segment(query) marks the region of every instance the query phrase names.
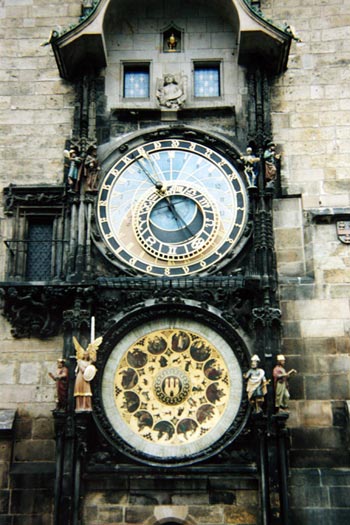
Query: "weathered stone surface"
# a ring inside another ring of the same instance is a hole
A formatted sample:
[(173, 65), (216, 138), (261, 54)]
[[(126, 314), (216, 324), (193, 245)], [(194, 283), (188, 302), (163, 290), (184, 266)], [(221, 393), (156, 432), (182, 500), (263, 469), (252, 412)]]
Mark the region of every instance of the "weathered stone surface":
[(236, 503), (236, 496), (234, 493), (230, 492), (220, 491), (222, 492), (214, 492), (210, 494), (209, 500), (209, 504), (213, 505), (218, 504), (224, 504), (228, 505), (229, 504), (231, 505)]
[(38, 514), (42, 513), (44, 514), (49, 513), (52, 509), (52, 490), (45, 490), (41, 488), (40, 490), (22, 489), (18, 489), (12, 490), (11, 503), (11, 513), (16, 514)]
[(321, 486), (321, 471), (317, 469), (298, 469), (292, 468), (290, 474), (290, 486), (300, 487), (313, 485), (314, 486)]
[(345, 525), (349, 522), (350, 516), (350, 511), (347, 509), (331, 509), (317, 508), (313, 509), (311, 508), (297, 509), (293, 508), (290, 512), (290, 518), (294, 523), (311, 524), (322, 523), (322, 525)]
[(164, 505), (173, 503), (176, 504), (176, 499), (179, 499), (175, 496), (173, 497), (169, 492), (157, 493), (145, 493), (135, 494), (131, 493), (129, 497), (129, 504), (134, 505)]
[(302, 320), (311, 319), (348, 319), (350, 315), (349, 300), (344, 298), (335, 300), (327, 299), (320, 300), (296, 301), (292, 302), (293, 310), (292, 314), (294, 319), (304, 319)]
[(258, 523), (256, 510), (252, 508), (250, 509), (245, 507), (233, 506), (225, 507), (225, 523), (239, 525), (237, 524), (248, 525), (255, 525)]
[(15, 376), (15, 365), (14, 363), (8, 364), (2, 364), (4, 363), (0, 364), (0, 380), (1, 384), (14, 384), (16, 379)]
[(125, 510), (125, 522), (128, 523), (139, 524), (143, 524), (149, 517), (153, 515), (153, 511), (154, 507), (152, 506), (135, 506), (131, 507), (127, 507)]
[(332, 507), (343, 508), (345, 507), (348, 508), (350, 507), (349, 491), (348, 487), (330, 487), (329, 491), (330, 493), (330, 499), (331, 505)]
[(314, 375), (309, 375), (305, 377), (305, 383), (306, 397), (307, 399), (324, 400), (330, 399), (331, 385), (331, 379), (329, 375), (322, 376)]
[(316, 337), (314, 338), (309, 338), (304, 342), (307, 346), (305, 350), (306, 354), (318, 356), (319, 355), (331, 355), (337, 353), (337, 342), (340, 340), (337, 338)]
[(19, 439), (30, 439), (32, 436), (32, 431), (33, 421), (32, 419), (27, 417), (28, 418), (18, 418), (16, 422), (16, 438)]
[[(114, 506), (112, 507), (103, 507), (98, 510), (98, 517), (99, 523), (110, 524), (115, 524), (122, 523), (123, 519), (123, 508), (122, 508)], [(88, 519), (90, 520), (90, 516)]]
[(333, 417), (331, 403), (328, 401), (323, 402), (321, 401), (299, 401), (300, 419), (300, 427), (332, 427)]
[(308, 507), (330, 507), (330, 501), (328, 488), (324, 487), (316, 486), (302, 486), (300, 487), (293, 487), (291, 494), (291, 498), (290, 503), (291, 507), (301, 508)]
[(28, 515), (23, 515), (13, 516), (13, 519), (12, 524), (15, 525), (47, 525), (47, 523), (49, 523), (50, 518), (50, 514)]
[(324, 319), (314, 319), (312, 320), (301, 320), (300, 325), (301, 335), (305, 338), (319, 337), (321, 334), (325, 337), (344, 337), (345, 328), (344, 323), (342, 319), (328, 319), (326, 323)]
[[(9, 479), (10, 463), (8, 460), (5, 460), (5, 456), (4, 458), (0, 463), (0, 489), (5, 489), (9, 488), (10, 483)], [(0, 451), (1, 453), (1, 449), (0, 447)]]
[(339, 469), (322, 469), (321, 473), (322, 485), (334, 486), (335, 487), (349, 486), (350, 482), (350, 469), (341, 468)]
[(291, 465), (296, 468), (341, 468), (344, 463), (348, 464), (350, 460), (350, 455), (346, 452), (333, 449), (322, 450), (318, 449), (294, 449), (290, 451), (290, 459)]
[(52, 440), (24, 440), (15, 444), (14, 453), (16, 461), (52, 461), (55, 456), (55, 442)]
[(221, 524), (223, 521), (223, 516), (224, 512), (223, 507), (219, 505), (211, 506), (206, 505), (202, 506), (193, 505), (189, 507), (189, 513), (193, 518), (195, 520), (200, 523), (207, 524)]
[(305, 349), (304, 348), (304, 341), (300, 338), (283, 338), (282, 343), (283, 352), (288, 355), (289, 354), (297, 355), (300, 354), (304, 353)]
[(9, 510), (9, 503), (10, 491), (8, 490), (0, 490), (0, 514), (8, 514)]
[(0, 525), (12, 525), (13, 523), (13, 518), (12, 516), (8, 516), (4, 515), (5, 516), (0, 516)]
[(331, 428), (304, 428), (300, 429), (292, 429), (292, 444), (294, 448), (299, 449), (339, 449), (342, 447), (343, 439), (342, 430)]
[(196, 505), (203, 505), (204, 508), (209, 502), (209, 495), (206, 493), (197, 493), (189, 494), (183, 493), (181, 494), (174, 494), (171, 499), (173, 504), (178, 505), (189, 505), (187, 506)]

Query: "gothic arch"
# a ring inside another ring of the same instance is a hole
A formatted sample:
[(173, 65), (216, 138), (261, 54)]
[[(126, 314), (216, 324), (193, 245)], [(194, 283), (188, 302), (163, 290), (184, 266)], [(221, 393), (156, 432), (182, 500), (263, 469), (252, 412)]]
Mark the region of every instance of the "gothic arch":
[(188, 514), (188, 510), (186, 506), (161, 506), (156, 508), (152, 517), (145, 521), (145, 525), (197, 525), (197, 522)]

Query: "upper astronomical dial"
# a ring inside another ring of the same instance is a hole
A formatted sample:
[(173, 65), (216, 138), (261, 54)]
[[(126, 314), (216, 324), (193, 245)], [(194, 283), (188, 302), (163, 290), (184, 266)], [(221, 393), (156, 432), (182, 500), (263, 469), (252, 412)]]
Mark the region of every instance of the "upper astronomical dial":
[(236, 246), (243, 232), (247, 217), (247, 195), (243, 181), (233, 165), (217, 152), (196, 142), (185, 140), (164, 139), (147, 143), (131, 150), (116, 162), (107, 174), (100, 189), (97, 209), (99, 225), (103, 240), (120, 262), (150, 275), (175, 277), (204, 271), (220, 261)]

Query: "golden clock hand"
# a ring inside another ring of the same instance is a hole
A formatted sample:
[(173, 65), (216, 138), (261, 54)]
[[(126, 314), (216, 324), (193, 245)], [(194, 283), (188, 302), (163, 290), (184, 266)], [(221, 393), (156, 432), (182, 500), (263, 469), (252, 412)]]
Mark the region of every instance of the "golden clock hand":
[[(140, 161), (140, 159), (137, 159), (137, 162), (143, 171), (149, 179), (155, 186), (158, 191), (164, 191), (163, 184), (160, 180), (155, 177), (154, 178), (154, 174), (151, 174), (147, 168)], [(151, 165), (153, 166), (153, 162), (146, 152), (145, 152), (140, 155), (145, 159), (148, 160)]]

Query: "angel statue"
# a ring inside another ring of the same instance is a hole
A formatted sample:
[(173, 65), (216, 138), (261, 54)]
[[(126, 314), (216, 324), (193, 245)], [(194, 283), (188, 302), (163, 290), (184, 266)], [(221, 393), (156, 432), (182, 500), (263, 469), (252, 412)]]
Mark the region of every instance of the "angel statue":
[(102, 341), (102, 337), (99, 337), (89, 344), (86, 350), (81, 346), (77, 339), (73, 335), (73, 341), (76, 352), (77, 365), (75, 370), (76, 376), (74, 389), (75, 405), (75, 411), (92, 411), (92, 392), (90, 383), (95, 376), (97, 370), (93, 363), (96, 363), (97, 351)]

